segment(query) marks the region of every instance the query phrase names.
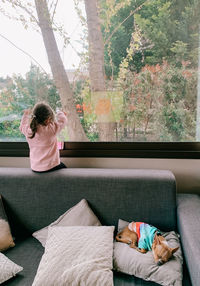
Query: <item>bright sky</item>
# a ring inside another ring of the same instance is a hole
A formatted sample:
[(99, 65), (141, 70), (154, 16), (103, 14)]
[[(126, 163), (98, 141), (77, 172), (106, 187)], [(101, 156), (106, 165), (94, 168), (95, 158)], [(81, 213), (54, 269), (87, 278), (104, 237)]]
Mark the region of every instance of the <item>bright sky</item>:
[[(42, 38), (40, 34), (30, 28), (27, 30), (19, 23), (14, 20), (11, 20), (0, 14), (0, 34), (7, 38), (17, 46), (25, 51), (33, 57), (44, 68), (46, 72), (51, 73), (49, 64), (48, 63), (47, 57)], [(30, 58), (20, 51), (13, 46), (7, 41), (0, 36), (0, 77), (5, 77), (8, 75), (12, 76), (13, 73), (18, 74), (24, 75), (29, 70), (31, 62), (35, 63)], [(79, 51), (81, 50), (81, 44), (79, 43), (82, 30), (81, 24), (79, 19), (74, 8), (74, 4), (73, 0), (59, 0), (58, 2), (56, 19), (60, 18), (58, 22), (63, 24), (69, 36), (70, 36), (72, 45)], [(77, 67), (79, 63), (79, 58), (76, 53), (69, 44), (64, 50), (61, 42), (57, 41), (59, 48), (60, 53), (64, 63), (66, 69), (69, 69)]]

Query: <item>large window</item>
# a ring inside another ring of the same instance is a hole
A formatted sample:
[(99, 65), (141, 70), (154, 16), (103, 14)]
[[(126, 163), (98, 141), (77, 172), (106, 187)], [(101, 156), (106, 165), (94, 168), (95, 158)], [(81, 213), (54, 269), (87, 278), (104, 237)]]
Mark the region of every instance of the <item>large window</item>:
[[(24, 109), (33, 107), (37, 101), (47, 101), (55, 111), (62, 108), (68, 115), (68, 126), (59, 136), (59, 141), (72, 142), (140, 142), (145, 150), (145, 142), (200, 142), (200, 52), (199, 48), (200, 36), (200, 0), (119, 0), (115, 1), (105, 0), (99, 1), (95, 0), (23, 1), (14, 1), (4, 0), (0, 5), (0, 40), (1, 46), (0, 63), (0, 142), (22, 142), (26, 140), (19, 130), (20, 120)], [(54, 32), (55, 38), (51, 37)], [(153, 149), (157, 148), (155, 144)]]

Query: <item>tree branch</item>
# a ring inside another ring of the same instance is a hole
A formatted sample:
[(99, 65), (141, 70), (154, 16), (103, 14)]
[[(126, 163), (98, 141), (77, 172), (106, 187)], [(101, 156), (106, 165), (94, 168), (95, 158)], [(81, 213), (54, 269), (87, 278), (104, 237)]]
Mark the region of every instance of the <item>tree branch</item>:
[(125, 21), (128, 21), (126, 20), (130, 17), (143, 7), (145, 3), (146, 3), (150, 0), (147, 0), (138, 7), (134, 10), (132, 11), (131, 12), (120, 24), (115, 28), (111, 34), (105, 41), (104, 46), (107, 44), (108, 44), (108, 43), (112, 37), (117, 31)]
[(1, 37), (7, 41), (16, 48), (26, 55), (30, 58), (35, 62), (39, 65), (37, 66), (40, 66), (41, 69), (47, 74), (47, 73), (44, 68), (40, 65), (40, 63), (36, 60), (28, 53), (14, 44), (14, 43), (7, 38), (1, 34), (0, 33), (0, 37)]
[(38, 25), (39, 25), (39, 23), (37, 19), (30, 10), (25, 7), (26, 6), (21, 5), (20, 1), (18, 1), (16, 2), (18, 7), (19, 7), (23, 10), (30, 16), (32, 17), (32, 20), (33, 18)]
[(58, 2), (58, 0), (57, 0), (55, 6), (54, 5), (54, 10), (52, 14), (52, 18), (51, 20), (53, 23), (53, 20), (57, 6)]

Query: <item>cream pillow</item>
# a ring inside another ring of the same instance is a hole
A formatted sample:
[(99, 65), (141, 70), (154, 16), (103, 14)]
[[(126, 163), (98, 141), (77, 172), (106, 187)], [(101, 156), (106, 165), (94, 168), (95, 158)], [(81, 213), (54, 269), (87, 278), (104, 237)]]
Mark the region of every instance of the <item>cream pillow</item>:
[(0, 196), (0, 251), (3, 251), (11, 247), (15, 246), (11, 232), (6, 213), (5, 212), (1, 195)]
[(4, 255), (5, 254), (0, 253), (0, 284), (8, 280), (13, 277), (19, 272), (23, 270), (24, 269), (20, 266), (11, 261), (11, 260)]
[(48, 227), (57, 226), (100, 226), (101, 224), (97, 217), (96, 216), (88, 205), (87, 201), (83, 198), (80, 202), (68, 210), (55, 221), (50, 224), (50, 225), (35, 232), (32, 235), (41, 242), (44, 248), (45, 246), (46, 241), (48, 234)]
[(37, 273), (32, 286), (67, 286), (65, 285), (78, 286), (82, 285), (89, 286), (113, 286), (112, 260), (113, 250), (113, 235), (114, 227), (110, 226), (101, 226), (97, 227), (89, 226), (65, 227), (58, 227), (49, 227), (48, 237), (45, 248), (45, 252), (38, 267)]

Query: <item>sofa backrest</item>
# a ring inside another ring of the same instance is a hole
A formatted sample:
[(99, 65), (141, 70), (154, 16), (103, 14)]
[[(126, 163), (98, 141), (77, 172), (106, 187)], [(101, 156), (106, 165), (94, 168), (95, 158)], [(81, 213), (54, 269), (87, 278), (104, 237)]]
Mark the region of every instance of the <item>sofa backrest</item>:
[(143, 221), (156, 226), (163, 231), (176, 230), (176, 184), (174, 175), (170, 171), (166, 170), (128, 169), (63, 169), (49, 173), (38, 174), (33, 172), (27, 168), (0, 168), (0, 193), (3, 197), (6, 210), (14, 235), (22, 235), (29, 234), (49, 224), (56, 219), (67, 210), (84, 198), (87, 200), (90, 206), (103, 225), (112, 225), (117, 226), (119, 218), (129, 221)]

